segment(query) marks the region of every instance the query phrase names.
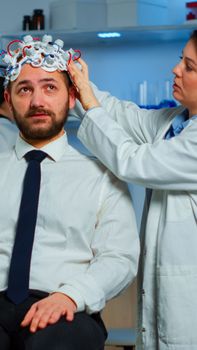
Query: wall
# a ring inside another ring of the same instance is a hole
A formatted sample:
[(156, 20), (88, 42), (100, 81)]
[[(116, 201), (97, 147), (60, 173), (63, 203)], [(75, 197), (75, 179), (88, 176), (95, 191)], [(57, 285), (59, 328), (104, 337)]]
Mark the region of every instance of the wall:
[(43, 9), (45, 14), (46, 20), (46, 29), (50, 28), (49, 27), (49, 8), (48, 4), (51, 2), (48, 0), (35, 0), (31, 1), (25, 0), (16, 0), (18, 1), (11, 0), (7, 0), (5, 1), (1, 0), (0, 24), (0, 33), (11, 33), (11, 32), (15, 33), (22, 30), (22, 24), (23, 16), (26, 15), (32, 15), (33, 11), (33, 9)]
[(169, 24), (180, 24), (184, 22), (185, 21), (186, 13), (186, 5), (185, 7), (186, 2), (189, 2), (189, 0), (168, 0), (168, 20)]
[(121, 46), (110, 46), (105, 45), (92, 48), (81, 48), (83, 56), (89, 65), (90, 77), (102, 87), (120, 98), (137, 100), (137, 90), (139, 82), (146, 80), (149, 82), (163, 82), (167, 79), (172, 81), (173, 77), (172, 72), (172, 67), (175, 65), (181, 54), (183, 43), (181, 42), (148, 42), (142, 43), (140, 44), (131, 42)]

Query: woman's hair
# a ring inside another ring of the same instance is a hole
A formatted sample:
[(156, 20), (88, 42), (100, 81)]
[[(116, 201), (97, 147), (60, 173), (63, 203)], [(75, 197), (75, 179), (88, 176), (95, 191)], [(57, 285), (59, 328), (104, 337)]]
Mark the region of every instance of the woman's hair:
[(194, 30), (190, 36), (190, 40), (192, 40), (194, 42), (196, 50), (197, 52), (197, 30)]

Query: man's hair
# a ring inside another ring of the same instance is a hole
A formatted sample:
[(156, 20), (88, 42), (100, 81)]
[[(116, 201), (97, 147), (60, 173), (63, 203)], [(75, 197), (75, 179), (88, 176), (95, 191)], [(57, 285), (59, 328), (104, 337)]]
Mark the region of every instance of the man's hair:
[(4, 80), (5, 82), (4, 76), (6, 68), (7, 67), (3, 64), (0, 64), (0, 106), (2, 105), (5, 100), (4, 97)]
[(67, 84), (69, 88), (72, 84), (72, 82), (69, 75), (66, 71), (64, 71), (61, 73), (65, 76), (66, 86)]

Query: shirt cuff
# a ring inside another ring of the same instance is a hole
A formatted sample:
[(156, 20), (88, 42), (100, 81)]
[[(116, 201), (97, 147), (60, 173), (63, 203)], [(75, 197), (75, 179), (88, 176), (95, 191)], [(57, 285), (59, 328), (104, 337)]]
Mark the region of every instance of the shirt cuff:
[(53, 292), (59, 292), (64, 294), (71, 298), (76, 303), (77, 307), (77, 311), (80, 312), (85, 310), (85, 301), (82, 297), (80, 293), (74, 288), (73, 287), (68, 285), (65, 285), (59, 288), (55, 291)]

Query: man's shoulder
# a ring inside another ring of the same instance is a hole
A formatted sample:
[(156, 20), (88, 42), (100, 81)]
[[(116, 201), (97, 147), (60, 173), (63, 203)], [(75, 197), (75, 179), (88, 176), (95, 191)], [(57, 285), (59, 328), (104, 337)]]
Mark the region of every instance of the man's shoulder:
[(97, 157), (96, 157), (87, 150), (85, 149), (76, 147), (72, 145), (68, 145), (70, 146), (70, 156), (76, 159), (76, 161), (81, 162), (85, 164), (85, 166), (93, 167), (97, 168), (98, 167), (102, 172), (106, 170), (106, 167), (101, 163)]
[(95, 171), (96, 173), (101, 174), (105, 174), (106, 176), (115, 177), (111, 172), (109, 169), (107, 169), (105, 165), (101, 163), (101, 162), (97, 157), (92, 154), (87, 150), (84, 148), (80, 148), (80, 149), (72, 145), (68, 145), (70, 146), (70, 156), (77, 161), (79, 166), (85, 167), (87, 174), (90, 169), (91, 169)]
[(103, 183), (110, 185), (108, 186), (127, 188), (127, 187), (126, 183), (119, 179), (96, 157), (89, 152), (90, 151), (86, 152), (80, 151), (72, 146), (71, 147), (71, 153), (73, 157), (74, 157), (78, 164), (78, 168), (80, 169), (80, 174), (82, 174), (84, 169), (85, 176), (90, 176), (90, 173), (91, 174), (99, 178), (102, 182)]
[(7, 163), (9, 159), (10, 160), (11, 160), (13, 155), (14, 155), (15, 152), (14, 147), (14, 146), (10, 149), (5, 150), (1, 151), (1, 145), (0, 148), (0, 163), (5, 163), (3, 162)]

